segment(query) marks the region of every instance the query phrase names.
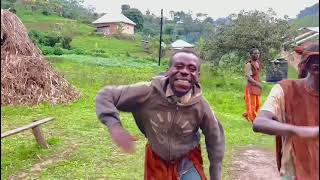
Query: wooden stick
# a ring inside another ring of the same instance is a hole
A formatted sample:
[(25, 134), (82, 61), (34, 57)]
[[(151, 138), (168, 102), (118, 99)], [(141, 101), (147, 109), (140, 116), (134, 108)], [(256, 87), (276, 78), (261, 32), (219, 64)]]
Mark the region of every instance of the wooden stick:
[(7, 137), (18, 133), (26, 130), (31, 129), (35, 127), (48, 122), (54, 119), (53, 117), (48, 117), (50, 118), (47, 118), (40, 120), (34, 122), (26, 126), (25, 126), (18, 128), (5, 132), (1, 134), (1, 139)]
[(34, 126), (36, 127), (32, 128), (32, 132), (35, 137), (36, 140), (41, 147), (47, 149), (49, 148), (49, 145), (47, 144), (43, 134), (39, 126)]

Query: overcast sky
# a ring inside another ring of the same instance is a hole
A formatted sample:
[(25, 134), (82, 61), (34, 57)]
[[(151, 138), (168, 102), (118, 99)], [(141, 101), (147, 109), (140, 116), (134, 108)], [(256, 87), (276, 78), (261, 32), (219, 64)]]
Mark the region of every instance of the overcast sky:
[(121, 12), (121, 4), (128, 4), (132, 8), (136, 8), (140, 10), (144, 15), (148, 8), (153, 14), (159, 15), (162, 8), (164, 12), (164, 16), (169, 17), (169, 11), (172, 10), (177, 11), (182, 10), (186, 12), (190, 11), (194, 14), (199, 12), (206, 13), (214, 19), (221, 17), (225, 17), (233, 13), (238, 13), (241, 9), (249, 10), (253, 10), (255, 9), (265, 11), (269, 8), (272, 8), (277, 14), (280, 18), (287, 14), (291, 18), (295, 18), (299, 11), (314, 4), (318, 2), (318, 0), (222, 0), (218, 1), (214, 0), (83, 0), (86, 6), (90, 5), (96, 8), (97, 12), (102, 13), (102, 12), (117, 13)]

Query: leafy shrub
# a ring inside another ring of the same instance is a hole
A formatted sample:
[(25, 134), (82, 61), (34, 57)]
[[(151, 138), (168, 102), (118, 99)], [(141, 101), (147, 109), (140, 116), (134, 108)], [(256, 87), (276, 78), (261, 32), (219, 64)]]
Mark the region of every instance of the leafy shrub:
[(42, 14), (46, 16), (49, 16), (51, 13), (47, 10), (46, 9), (42, 11)]
[(60, 41), (60, 37), (56, 35), (48, 34), (45, 36), (45, 40), (44, 45), (54, 47), (56, 44), (57, 43), (61, 42)]
[(71, 45), (70, 44), (72, 40), (72, 38), (68, 36), (65, 36), (61, 38), (61, 43), (63, 48), (66, 49), (71, 49)]
[(39, 47), (41, 50), (43, 55), (50, 55), (54, 54), (54, 49), (52, 47), (46, 46), (39, 46)]
[(93, 51), (93, 52), (98, 53), (105, 53), (105, 50), (101, 49), (96, 49), (94, 50)]
[(63, 51), (60, 47), (54, 47), (53, 50), (53, 54), (56, 55), (63, 55), (64, 52)]
[(33, 42), (40, 46), (48, 46), (52, 47), (59, 46), (65, 49), (71, 49), (71, 45), (70, 44), (72, 40), (72, 38), (68, 36), (61, 36), (55, 33), (45, 33), (33, 29), (29, 31), (29, 36)]

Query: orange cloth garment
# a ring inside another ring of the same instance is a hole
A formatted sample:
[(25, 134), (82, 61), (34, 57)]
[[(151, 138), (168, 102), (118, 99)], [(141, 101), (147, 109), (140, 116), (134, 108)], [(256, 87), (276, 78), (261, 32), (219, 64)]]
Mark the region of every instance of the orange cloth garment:
[[(284, 80), (279, 83), (284, 91), (285, 99), (286, 120), (288, 124), (299, 126), (319, 126), (319, 93), (313, 90), (306, 86), (305, 79), (301, 79), (299, 80)], [(295, 135), (292, 139), (292, 152), (293, 160), (295, 168), (296, 176), (296, 180), (319, 180), (319, 138), (310, 139), (300, 138)], [(281, 143), (277, 142), (277, 162), (281, 161)]]
[[(180, 179), (179, 176), (178, 167), (180, 160), (176, 160), (169, 163), (165, 161), (154, 152), (152, 151), (151, 147), (148, 143), (146, 146), (145, 163), (145, 167), (144, 180), (176, 180)], [(199, 174), (201, 178), (201, 180), (207, 180), (203, 170), (203, 162), (201, 154), (200, 146), (190, 151), (187, 156), (192, 162), (194, 166)]]
[[(249, 121), (253, 122), (256, 117), (258, 111), (260, 107), (261, 95), (262, 91), (259, 87), (254, 85), (249, 82), (247, 82), (245, 89), (245, 95), (244, 97), (246, 105), (246, 113), (244, 113), (245, 118)], [(254, 61), (250, 60), (247, 62), (251, 64), (251, 69), (252, 73), (251, 77), (256, 81), (260, 82), (260, 79), (261, 65), (259, 61), (260, 60)]]
[(261, 96), (257, 95), (250, 94), (249, 88), (251, 88), (247, 85), (245, 88), (245, 93), (246, 111), (245, 116), (247, 120), (253, 122), (256, 117), (260, 107)]

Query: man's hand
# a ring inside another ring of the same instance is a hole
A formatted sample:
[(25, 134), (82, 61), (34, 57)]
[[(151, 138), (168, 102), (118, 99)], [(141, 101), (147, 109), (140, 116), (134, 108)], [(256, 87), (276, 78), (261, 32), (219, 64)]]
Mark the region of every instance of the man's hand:
[(119, 125), (114, 125), (116, 126), (111, 127), (110, 132), (111, 137), (113, 142), (114, 143), (119, 147), (126, 153), (130, 153), (130, 154), (134, 152), (135, 150), (135, 142), (134, 144), (135, 138), (128, 133), (123, 127)]
[(294, 127), (293, 130), (293, 134), (302, 138), (315, 138), (319, 137), (319, 127), (307, 127), (303, 126), (305, 127)]
[(255, 85), (259, 87), (261, 90), (262, 88), (262, 84), (260, 82), (256, 82)]

